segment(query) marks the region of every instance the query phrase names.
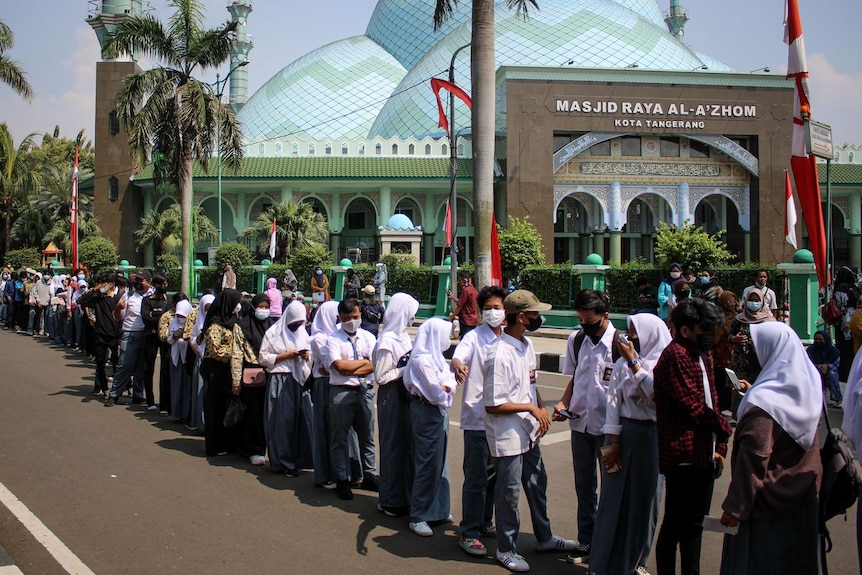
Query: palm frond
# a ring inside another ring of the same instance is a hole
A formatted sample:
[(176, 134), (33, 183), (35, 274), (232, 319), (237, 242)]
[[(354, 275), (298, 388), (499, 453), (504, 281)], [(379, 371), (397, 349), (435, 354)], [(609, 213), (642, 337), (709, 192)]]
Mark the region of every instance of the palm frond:
[(107, 58), (115, 58), (123, 54), (139, 54), (159, 62), (162, 62), (171, 66), (176, 66), (181, 62), (180, 55), (175, 51), (169, 35), (159, 20), (152, 15), (145, 14), (122, 21), (107, 39), (103, 52)]
[(525, 20), (529, 19), (529, 10), (534, 9), (538, 10), (539, 8), (536, 0), (507, 0), (507, 5), (510, 10), (515, 10), (517, 15)]
[(27, 101), (31, 101), (35, 95), (33, 90), (27, 79), (26, 74), (17, 62), (0, 53), (0, 82), (5, 83), (21, 96)]

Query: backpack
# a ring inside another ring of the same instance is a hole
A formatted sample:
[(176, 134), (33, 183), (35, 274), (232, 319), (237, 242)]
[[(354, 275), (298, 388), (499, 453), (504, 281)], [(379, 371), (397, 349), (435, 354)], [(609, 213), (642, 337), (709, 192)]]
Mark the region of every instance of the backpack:
[(842, 311), (836, 300), (834, 294), (827, 303), (823, 307), (821, 311), (821, 316), (826, 324), (832, 326), (837, 325), (841, 322), (843, 315)]
[[(579, 330), (573, 341), (573, 360), (576, 368), (578, 361), (579, 353), (584, 341), (586, 335), (583, 330)], [(612, 362), (615, 363), (621, 356), (617, 342), (618, 342), (618, 335), (619, 331), (614, 328), (612, 354)]]
[(852, 442), (840, 428), (831, 428), (825, 403), (824, 404), (824, 413), (827, 429), (826, 441), (820, 451), (823, 472), (819, 496), (819, 528), (821, 544), (821, 571), (823, 575), (829, 575), (825, 555), (832, 550), (832, 542), (826, 522), (837, 515), (846, 515), (847, 510), (856, 502), (862, 489), (862, 470), (855, 456)]

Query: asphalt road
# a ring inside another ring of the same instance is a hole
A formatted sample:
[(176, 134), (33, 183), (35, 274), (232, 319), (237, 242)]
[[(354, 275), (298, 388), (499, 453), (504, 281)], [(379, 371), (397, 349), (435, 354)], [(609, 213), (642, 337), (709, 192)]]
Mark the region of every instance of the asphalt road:
[[(0, 406), (0, 482), (16, 496), (88, 567), (96, 574), (204, 573), (217, 574), (290, 572), (367, 574), (389, 573), (506, 574), (492, 559), (472, 559), (457, 547), (457, 525), (436, 526), (434, 537), (420, 538), (408, 530), (406, 518), (388, 518), (376, 510), (376, 494), (357, 490), (355, 500), (343, 503), (330, 491), (314, 487), (310, 472), (293, 479), (251, 466), (240, 456), (205, 459), (202, 437), (189, 433), (182, 425), (133, 405), (105, 408), (100, 399), (91, 397), (94, 366), (79, 355), (0, 329), (0, 364), (2, 368), (2, 400)], [(556, 422), (542, 444), (549, 475), (549, 513), (554, 531), (568, 538), (576, 537), (576, 509), (567, 426)], [(14, 515), (0, 504), (0, 544), (25, 574), (53, 575), (66, 572)], [(830, 570), (835, 575), (856, 573), (855, 509), (846, 522), (838, 517), (831, 522), (835, 549), (830, 555)], [(535, 554), (528, 509), (522, 502), (522, 533), (518, 545), (536, 573), (579, 574), (585, 569), (560, 562), (561, 554)], [(462, 449), (461, 433), (455, 424), (450, 429), (449, 469), (452, 483), (452, 515), (459, 521)], [(718, 573), (722, 536), (705, 533), (702, 563), (703, 573)], [(560, 375), (540, 373), (540, 391), (548, 404), (558, 399), (566, 382)], [(726, 473), (716, 484), (712, 511), (716, 515), (728, 481)], [(536, 342), (549, 350), (566, 342)], [(454, 423), (460, 415), (457, 405), (450, 415)]]

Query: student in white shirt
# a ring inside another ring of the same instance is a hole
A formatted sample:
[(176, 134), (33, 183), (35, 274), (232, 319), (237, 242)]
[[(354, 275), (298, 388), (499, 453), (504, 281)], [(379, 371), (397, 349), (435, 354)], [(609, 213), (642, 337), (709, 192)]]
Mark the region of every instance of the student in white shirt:
[(373, 436), (373, 405), (368, 396), (372, 394), (373, 367), (371, 356), (376, 340), (370, 332), (361, 329), (361, 309), (359, 299), (348, 299), (340, 302), (338, 308), (341, 329), (334, 332), (327, 339), (327, 369), (330, 374), (330, 459), (336, 484), (336, 493), (340, 499), (351, 500), (353, 496), (350, 486), (350, 473), (347, 454), (349, 430), (354, 429), (358, 436), (364, 476), (360, 488), (378, 492), (378, 479), (376, 473), (376, 460)]
[[(606, 294), (590, 289), (583, 289), (576, 295), (574, 306), (582, 329), (570, 335), (567, 344), (563, 374), (573, 376), (562, 397), (554, 409), (554, 420), (561, 421), (566, 419), (559, 414), (563, 410), (568, 410), (578, 417), (569, 421), (571, 432), (571, 444), (578, 509), (578, 544), (568, 559), (574, 563), (588, 562), (598, 503), (598, 482), (600, 449), (604, 442), (603, 430), (607, 400), (607, 389), (613, 369), (613, 352), (615, 331), (609, 320), (609, 301)], [(576, 339), (582, 340), (575, 358)]]
[(495, 473), (485, 433), (485, 409), (483, 400), (484, 362), (491, 344), (502, 334), (505, 315), (503, 303), (506, 293), (500, 286), (485, 286), (479, 291), (478, 305), (482, 315), (482, 323), (462, 337), (453, 355), (451, 367), (462, 390), (462, 404), (460, 416), (460, 426), (463, 432), (464, 448), (463, 466), (464, 480), (462, 491), (462, 520), (460, 524), (459, 546), (470, 555), (487, 556), (487, 550), (480, 537), (494, 533), (493, 522)]
[(543, 324), (538, 312), (549, 310), (551, 306), (538, 300), (534, 294), (526, 290), (516, 290), (508, 295), (504, 301), (507, 324), (502, 335), (492, 345), (485, 363), (484, 395), (486, 436), (497, 474), (495, 493), (495, 506), (497, 518), (497, 560), (510, 571), (521, 572), (529, 570), (529, 563), (518, 553), (517, 540), (520, 524), (518, 504), (522, 482), (530, 510), (537, 544), (536, 551), (569, 551), (574, 549), (574, 541), (564, 539), (552, 533), (547, 513), (547, 476), (538, 443), (549, 427), (550, 419), (536, 388), (536, 370), (534, 349), (530, 340), (524, 336), (526, 331), (535, 331)]
[(628, 342), (618, 342), (622, 356), (615, 363), (608, 390), (606, 421), (603, 429), (608, 439), (602, 454), (606, 472), (603, 477), (593, 542), (590, 553), (590, 569), (600, 574), (629, 573), (646, 573), (645, 567), (655, 532), (661, 487), (659, 480), (656, 410), (653, 400), (653, 368), (665, 347), (671, 342), (671, 335), (665, 321), (652, 314), (641, 313), (628, 317)]

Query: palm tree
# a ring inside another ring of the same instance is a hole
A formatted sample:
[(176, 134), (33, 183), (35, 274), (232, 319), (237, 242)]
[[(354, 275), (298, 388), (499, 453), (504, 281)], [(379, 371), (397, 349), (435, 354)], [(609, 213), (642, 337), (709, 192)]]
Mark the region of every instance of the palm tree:
[(50, 176), (29, 152), (33, 146), (37, 134), (33, 133), (24, 138), (16, 148), (13, 138), (6, 124), (0, 122), (0, 198), (4, 211), (5, 234), (4, 241), (4, 254), (10, 250), (13, 211), (18, 207), (24, 206), (29, 207), (31, 194), (43, 188), (48, 188), (54, 184)]
[(329, 231), (328, 223), (322, 214), (314, 211), (312, 204), (305, 202), (296, 203), (288, 202), (273, 205), (260, 215), (254, 225), (243, 231), (243, 236), (254, 238), (258, 241), (258, 252), (270, 242), (273, 220), (276, 220), (277, 236), (277, 251), (275, 259), (285, 261), (298, 248), (319, 245), (325, 245)]
[(11, 233), (13, 244), (16, 248), (34, 247), (40, 250), (43, 248), (43, 239), (51, 228), (51, 221), (46, 215), (30, 206), (22, 211), (18, 216), (12, 226)]
[(17, 62), (8, 57), (5, 53), (12, 48), (14, 41), (14, 36), (10, 27), (0, 19), (0, 81), (6, 84), (26, 100), (31, 101), (34, 96), (33, 90), (26, 78), (26, 73), (22, 70)]
[[(40, 191), (30, 202), (33, 208), (49, 218), (50, 229), (42, 239), (43, 244), (52, 242), (58, 247), (62, 248), (67, 254), (71, 253), (71, 222), (73, 166), (67, 162), (64, 166), (49, 165), (45, 168), (51, 177), (57, 184)], [(88, 237), (101, 236), (101, 231), (94, 213), (92, 196), (85, 194), (78, 194), (78, 233), (79, 243)], [(80, 171), (79, 176), (79, 181), (91, 175), (88, 171)]]
[(133, 17), (119, 25), (106, 44), (105, 51), (108, 56), (140, 53), (165, 65), (126, 77), (118, 94), (118, 116), (128, 134), (130, 148), (136, 156), (139, 167), (143, 166), (158, 154), (162, 159), (165, 179), (179, 189), (182, 219), (182, 291), (187, 292), (190, 285), (193, 197), (192, 178), (193, 163), (198, 160), (206, 171), (216, 145), (220, 147), (222, 163), (230, 171), (239, 171), (243, 162), (242, 138), (236, 116), (214, 94), (212, 87), (196, 79), (193, 73), (217, 67), (227, 61), (230, 55), (231, 39), (237, 24), (230, 21), (215, 29), (204, 29), (203, 1), (199, 0), (171, 0), (167, 3), (176, 9), (165, 24), (149, 14)]
[[(493, 222), (493, 186), (495, 142), (495, 89), (494, 0), (472, 0), (472, 44), (471, 51), (472, 111), (471, 124), (472, 128), (473, 172), (475, 243), (475, 284), (481, 286), (491, 284), (491, 250), (490, 239)], [(436, 0), (434, 23), (435, 30), (451, 15), (460, 0)], [(529, 6), (538, 7), (536, 0), (506, 0), (510, 9), (515, 9), (522, 17), (527, 17)]]
[[(153, 210), (141, 217), (141, 225), (134, 233), (138, 246), (143, 247), (150, 243), (154, 245), (158, 253), (175, 253), (182, 248), (184, 231), (181, 210), (179, 204), (174, 204), (161, 213)], [(202, 208), (198, 207), (193, 210), (194, 243), (214, 241), (218, 238), (218, 231), (214, 223), (205, 214)]]

